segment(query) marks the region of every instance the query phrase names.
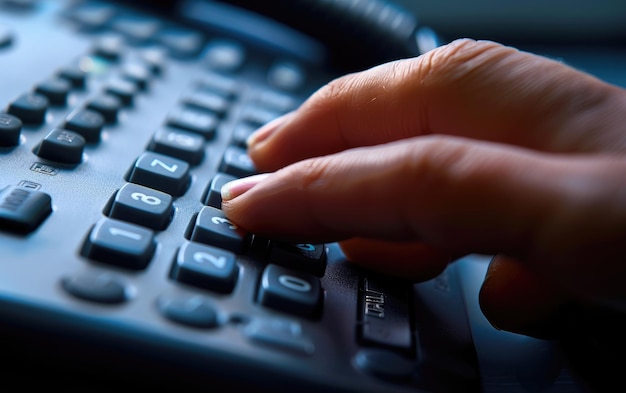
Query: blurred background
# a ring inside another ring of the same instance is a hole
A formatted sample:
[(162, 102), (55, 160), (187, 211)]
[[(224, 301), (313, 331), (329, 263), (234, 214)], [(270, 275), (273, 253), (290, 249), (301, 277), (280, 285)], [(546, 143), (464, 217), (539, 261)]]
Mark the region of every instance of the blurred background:
[(433, 28), (446, 39), (465, 37), (480, 39), (491, 39), (561, 60), (600, 77), (612, 83), (626, 87), (626, 0), (426, 0), (394, 0), (399, 4), (415, 12), (420, 22)]

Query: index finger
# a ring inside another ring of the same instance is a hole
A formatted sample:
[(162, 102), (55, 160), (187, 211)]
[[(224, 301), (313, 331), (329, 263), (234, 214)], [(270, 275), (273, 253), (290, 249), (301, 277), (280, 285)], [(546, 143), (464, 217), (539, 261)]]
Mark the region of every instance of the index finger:
[[(355, 147), (374, 145), (411, 137), (430, 134), (445, 134), (518, 145), (544, 151), (591, 151), (604, 149), (612, 133), (612, 139), (622, 141), (621, 145), (610, 142), (611, 148), (624, 149), (626, 144), (616, 133), (624, 131), (623, 122), (616, 118), (616, 105), (626, 106), (623, 91), (558, 62), (491, 42), (459, 40), (418, 57), (384, 64), (363, 72), (347, 75), (331, 82), (316, 92), (296, 111), (260, 129), (250, 138), (249, 154), (260, 170), (271, 171), (303, 159), (333, 153)], [(589, 129), (606, 130), (601, 133), (589, 133)]]

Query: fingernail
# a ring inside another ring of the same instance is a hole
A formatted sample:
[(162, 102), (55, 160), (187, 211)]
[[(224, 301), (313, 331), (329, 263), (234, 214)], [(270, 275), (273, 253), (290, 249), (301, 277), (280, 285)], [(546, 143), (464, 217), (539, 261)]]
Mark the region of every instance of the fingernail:
[(255, 145), (265, 140), (274, 133), (274, 131), (282, 125), (290, 114), (286, 114), (274, 119), (257, 130), (250, 135), (246, 140), (246, 144), (248, 148), (252, 148)]
[(223, 201), (231, 200), (241, 195), (270, 175), (271, 174), (259, 174), (234, 180), (223, 185), (221, 189), (221, 196)]

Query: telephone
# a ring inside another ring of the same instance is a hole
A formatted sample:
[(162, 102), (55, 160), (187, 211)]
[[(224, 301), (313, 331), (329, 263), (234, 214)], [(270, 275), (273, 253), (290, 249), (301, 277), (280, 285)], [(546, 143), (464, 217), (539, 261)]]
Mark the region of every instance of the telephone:
[[(214, 197), (222, 181), (254, 172), (242, 146), (246, 136), (257, 127), (298, 105), (320, 86), (343, 73), (357, 71), (387, 61), (419, 55), (446, 41), (405, 7), (384, 0), (214, 0), (114, 1), (0, 0), (0, 101), (6, 106), (0, 117), (0, 338), (5, 359), (1, 379), (28, 388), (56, 386), (72, 390), (105, 391), (120, 388), (274, 392), (474, 392), (583, 391), (564, 359), (559, 343), (497, 331), (483, 318), (476, 300), (490, 257), (470, 254), (429, 282), (414, 284), (372, 274), (349, 265), (336, 244), (285, 244), (242, 234), (221, 214)], [(57, 143), (61, 139), (71, 145), (70, 151)]]

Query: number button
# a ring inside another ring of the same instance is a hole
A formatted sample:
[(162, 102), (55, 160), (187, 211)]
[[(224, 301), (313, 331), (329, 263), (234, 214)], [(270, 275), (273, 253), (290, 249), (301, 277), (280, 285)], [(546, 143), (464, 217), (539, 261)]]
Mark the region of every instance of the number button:
[(181, 130), (176, 130), (168, 128), (163, 128), (156, 131), (147, 149), (157, 153), (165, 154), (185, 161), (192, 165), (197, 165), (203, 160), (205, 153), (205, 141), (203, 137), (199, 135)]
[(258, 301), (263, 305), (270, 308), (296, 315), (313, 318), (318, 316), (321, 309), (321, 286), (319, 278), (312, 275), (297, 271), (273, 264), (269, 264), (265, 269), (262, 276), (258, 296)]
[(233, 146), (229, 146), (225, 151), (220, 166), (219, 171), (236, 177), (243, 177), (252, 175), (257, 173), (256, 168), (247, 153), (245, 149)]
[(297, 243), (271, 242), (269, 257), (270, 262), (310, 273), (320, 277), (324, 275), (327, 263), (326, 259), (325, 244)]
[(234, 253), (214, 247), (190, 242), (186, 242), (179, 250), (173, 265), (171, 277), (180, 282), (222, 293), (227, 293), (231, 292), (236, 282), (238, 271)]
[(168, 194), (146, 187), (131, 183), (127, 183), (116, 193), (110, 204), (109, 217), (122, 220), (140, 225), (156, 230), (164, 230), (171, 220), (173, 211), (172, 197)]
[(185, 161), (164, 155), (152, 152), (144, 152), (137, 160), (129, 172), (127, 179), (130, 182), (159, 190), (174, 196), (179, 196), (183, 195), (189, 186), (190, 180), (189, 164)]
[(95, 224), (84, 242), (82, 250), (82, 255), (93, 260), (127, 268), (139, 270), (145, 268), (150, 261), (154, 253), (156, 246), (153, 231), (140, 226), (108, 218), (103, 218)]
[(240, 253), (244, 251), (248, 245), (250, 238), (249, 234), (227, 219), (221, 210), (211, 206), (204, 206), (195, 218), (190, 224), (190, 240), (226, 249), (236, 253)]

